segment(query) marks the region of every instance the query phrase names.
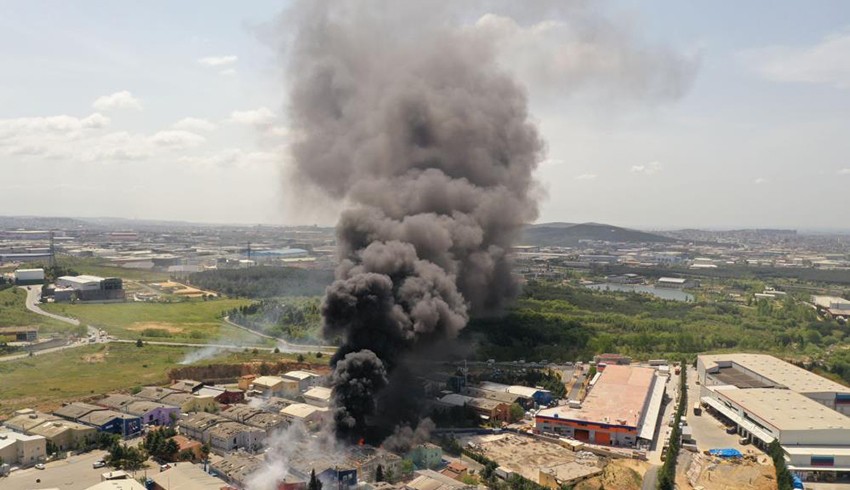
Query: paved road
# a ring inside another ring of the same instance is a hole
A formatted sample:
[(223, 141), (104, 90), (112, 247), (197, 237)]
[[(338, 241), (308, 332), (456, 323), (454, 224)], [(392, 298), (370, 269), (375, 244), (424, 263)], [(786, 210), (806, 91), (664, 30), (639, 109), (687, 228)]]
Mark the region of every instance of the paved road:
[(652, 465), (647, 471), (644, 476), (642, 485), (641, 490), (656, 490), (657, 486), (657, 476), (660, 466)]
[(4, 490), (35, 490), (46, 489), (83, 490), (100, 482), (100, 475), (110, 468), (93, 469), (92, 464), (96, 461), (103, 458), (106, 452), (98, 450), (87, 453), (74, 456), (64, 460), (47, 463), (45, 470), (38, 470), (34, 468), (19, 470), (4, 478), (0, 478), (0, 487)]
[[(80, 325), (79, 320), (50, 313), (40, 308), (38, 305), (41, 295), (42, 286), (38, 285), (24, 287), (27, 293), (26, 302), (26, 308), (32, 312), (49, 318), (76, 326)], [(91, 326), (87, 326), (89, 334), (97, 334), (98, 330)]]

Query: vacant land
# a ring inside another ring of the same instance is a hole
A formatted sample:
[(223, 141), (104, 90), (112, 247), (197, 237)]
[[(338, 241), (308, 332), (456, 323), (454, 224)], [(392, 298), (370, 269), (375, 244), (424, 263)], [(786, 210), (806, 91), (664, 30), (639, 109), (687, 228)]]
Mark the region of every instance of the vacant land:
[(36, 407), (48, 410), (57, 408), (61, 403), (115, 390), (126, 389), (136, 385), (163, 384), (168, 381), (167, 372), (182, 359), (191, 348), (163, 346), (146, 346), (139, 348), (132, 344), (98, 344), (19, 360), (0, 364), (0, 377), (2, 384), (0, 391), (0, 416), (6, 417), (16, 409), (28, 407)]
[(705, 490), (772, 490), (776, 488), (775, 469), (770, 459), (765, 455), (759, 456), (758, 460), (752, 457), (736, 460), (724, 460), (701, 454), (694, 454), (686, 453), (684, 458), (687, 464), (677, 472), (677, 486), (682, 489), (695, 488), (701, 488)]
[(123, 339), (137, 339), (197, 343), (233, 343), (237, 345), (261, 345), (265, 343), (262, 339), (244, 330), (224, 324), (221, 320), (223, 311), (239, 307), (248, 303), (244, 300), (226, 300), (197, 301), (174, 303), (139, 303), (135, 302), (104, 304), (48, 304), (43, 307), (50, 312), (79, 319), (84, 324), (104, 329), (111, 334)]
[(575, 490), (596, 490), (600, 489), (611, 490), (640, 490), (642, 487), (643, 477), (649, 465), (643, 461), (625, 459), (611, 460), (604, 468), (602, 474), (581, 482), (575, 486)]
[(553, 471), (563, 479), (569, 480), (582, 477), (590, 477), (601, 472), (601, 462), (599, 458), (587, 452), (577, 453), (556, 444), (528, 437), (511, 434), (472, 436), (459, 439), (462, 445), (474, 444), (471, 447), (482, 452), (484, 456), (496, 462), (500, 465), (534, 482), (538, 482), (541, 470)]
[(36, 314), (27, 310), (25, 305), (27, 292), (22, 289), (17, 287), (13, 287), (0, 291), (0, 327), (7, 326), (25, 326), (36, 325), (40, 327), (40, 332), (42, 335), (50, 332), (85, 334), (85, 327), (75, 327), (69, 324), (57, 321), (41, 315)]

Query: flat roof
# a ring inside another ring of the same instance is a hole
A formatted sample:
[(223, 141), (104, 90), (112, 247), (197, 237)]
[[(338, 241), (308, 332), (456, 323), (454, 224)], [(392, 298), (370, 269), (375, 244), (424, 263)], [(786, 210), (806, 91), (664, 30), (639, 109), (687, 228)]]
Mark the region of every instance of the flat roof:
[(146, 488), (137, 481), (131, 478), (127, 479), (107, 480), (85, 489), (87, 490), (146, 490)]
[(318, 411), (324, 411), (328, 410), (311, 405), (302, 403), (295, 403), (284, 408), (279, 412), (283, 415), (301, 419), (302, 418), (306, 418)]
[(56, 279), (60, 280), (82, 284), (93, 282), (101, 282), (104, 278), (98, 276), (88, 275), (79, 275), (77, 276), (62, 276)]
[(615, 365), (609, 365), (604, 370), (601, 377), (584, 400), (581, 408), (570, 408), (567, 404), (538, 411), (538, 417), (556, 418), (638, 428), (642, 417), (642, 411), (647, 399), (651, 394), (651, 389), (655, 376), (655, 370), (651, 368)]
[(303, 396), (306, 398), (308, 397), (323, 400), (330, 400), (332, 395), (332, 389), (325, 387), (314, 387), (304, 392)]
[(652, 441), (659, 421), (659, 415), (663, 401), (664, 395), (666, 388), (666, 380), (662, 379), (658, 379), (655, 383), (650, 397), (650, 401), (647, 407), (646, 413), (644, 414), (642, 423), (638, 437), (647, 440)]
[(270, 387), (276, 386), (284, 381), (283, 378), (274, 376), (261, 376), (253, 380), (252, 384)]
[(834, 430), (838, 429), (850, 431), (850, 418), (836, 411), (826, 407), (801, 394), (789, 390), (761, 388), (741, 389), (722, 390), (717, 392), (720, 396), (728, 399), (782, 431), (805, 430)]
[(318, 377), (319, 375), (315, 373), (299, 370), (291, 371), (284, 374), (283, 373), (283, 377), (293, 378), (291, 379), (305, 380), (314, 377)]
[(788, 363), (770, 355), (758, 354), (734, 353), (732, 354), (702, 355), (698, 357), (703, 363), (707, 372), (715, 371), (720, 368), (721, 363), (733, 363), (752, 371), (772, 381), (777, 385), (786, 387), (790, 390), (802, 393), (831, 392), (850, 394), (850, 388)]
[(150, 477), (157, 485), (163, 488), (187, 490), (219, 490), (227, 486), (226, 482), (205, 472), (191, 463), (172, 463), (172, 468), (158, 473), (152, 473)]
[(84, 431), (96, 431), (95, 428), (74, 422), (65, 420), (59, 421), (49, 421), (32, 428), (29, 432), (34, 435), (40, 435), (49, 438), (69, 430)]

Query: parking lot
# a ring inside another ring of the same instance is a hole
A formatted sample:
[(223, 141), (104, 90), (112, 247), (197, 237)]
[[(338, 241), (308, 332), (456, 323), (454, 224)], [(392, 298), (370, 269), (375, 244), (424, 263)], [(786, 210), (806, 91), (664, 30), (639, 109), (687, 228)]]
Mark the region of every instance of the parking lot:
[(749, 452), (756, 454), (762, 452), (750, 445), (739, 445), (739, 437), (735, 434), (727, 434), (722, 422), (710, 414), (708, 410), (703, 410), (701, 415), (697, 416), (693, 415), (693, 405), (699, 401), (699, 387), (697, 383), (697, 370), (689, 366), (688, 371), (688, 408), (686, 412), (686, 419), (693, 432), (693, 436), (697, 444), (697, 448), (701, 451), (718, 448), (735, 448), (745, 454)]
[(106, 455), (105, 451), (98, 450), (83, 454), (74, 456), (67, 459), (48, 463), (43, 471), (33, 468), (18, 470), (12, 473), (8, 477), (0, 478), (0, 487), (4, 490), (34, 490), (47, 489), (80, 490), (87, 488), (100, 482), (101, 474), (111, 470), (107, 468), (93, 469), (92, 464)]

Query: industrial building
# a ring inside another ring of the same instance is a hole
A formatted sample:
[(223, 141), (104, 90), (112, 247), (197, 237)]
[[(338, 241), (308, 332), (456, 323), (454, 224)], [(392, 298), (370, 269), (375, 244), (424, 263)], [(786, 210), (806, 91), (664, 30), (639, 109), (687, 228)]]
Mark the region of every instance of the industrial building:
[(574, 403), (540, 410), (535, 418), (535, 429), (541, 433), (552, 433), (595, 444), (631, 447), (652, 441), (657, 425), (667, 378), (656, 376), (655, 369), (629, 366), (611, 365), (604, 370), (582, 404)]
[(839, 297), (829, 296), (812, 296), (812, 302), (820, 313), (836, 318), (840, 317), (845, 319), (850, 318), (850, 300)]
[(777, 439), (785, 452), (789, 469), (805, 477), (813, 473), (850, 473), (850, 416), (850, 389), (771, 356), (752, 354), (699, 355), (697, 364), (700, 387), (700, 401), (711, 413), (737, 428), (738, 434), (759, 447), (764, 448)]
[(303, 397), (306, 403), (319, 407), (329, 407), (331, 402), (332, 392), (331, 388), (323, 387), (314, 387), (304, 392)]
[(303, 403), (295, 403), (284, 408), (279, 412), (283, 417), (291, 422), (300, 422), (310, 426), (321, 423), (329, 414), (328, 408), (322, 408)]
[(36, 342), (38, 339), (38, 326), (11, 326), (9, 327), (0, 327), (0, 341), (5, 342)]
[(764, 388), (785, 389), (799, 393), (823, 405), (846, 415), (850, 415), (850, 388), (844, 386), (769, 355), (757, 354), (722, 354), (698, 356), (698, 376), (702, 389), (701, 396), (705, 396), (712, 387), (722, 385), (731, 385), (742, 389), (753, 388)]
[(75, 402), (63, 406), (53, 412), (54, 414), (67, 420), (94, 427), (100, 431), (118, 434), (125, 438), (133, 437), (141, 432), (142, 425), (140, 417), (122, 413), (99, 406), (79, 402)]
[(125, 299), (125, 293), (123, 287), (123, 282), (121, 278), (104, 278), (96, 276), (86, 275), (80, 275), (78, 276), (63, 276), (56, 279), (55, 283), (54, 300), (59, 301), (70, 295), (70, 298), (84, 301), (97, 300), (121, 300)]
[(321, 375), (307, 371), (291, 371), (282, 375), (283, 380), (289, 380), (298, 382), (298, 392), (302, 393), (312, 387), (318, 385), (321, 380)]
[(47, 455), (46, 452), (46, 440), (44, 437), (35, 435), (27, 435), (9, 431), (0, 431), (0, 460), (8, 464), (25, 466), (29, 466), (43, 461)]
[(24, 285), (43, 284), (45, 277), (44, 269), (40, 268), (36, 268), (32, 269), (18, 269), (14, 271), (15, 284), (20, 285)]
[(226, 482), (207, 473), (202, 469), (191, 463), (186, 462), (184, 463), (172, 463), (167, 470), (150, 474), (149, 478), (152, 482), (150, 488), (153, 490), (171, 490), (175, 489), (188, 490), (220, 490), (227, 487)]
[(280, 414), (269, 413), (260, 409), (251, 407), (246, 405), (235, 405), (221, 412), (222, 416), (229, 419), (246, 425), (264, 430), (268, 438), (275, 432), (283, 428), (287, 425), (287, 420), (283, 418)]

